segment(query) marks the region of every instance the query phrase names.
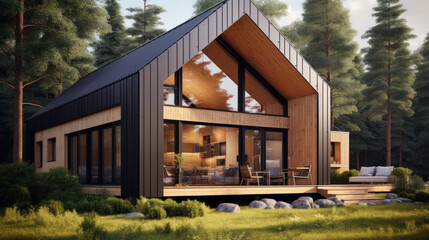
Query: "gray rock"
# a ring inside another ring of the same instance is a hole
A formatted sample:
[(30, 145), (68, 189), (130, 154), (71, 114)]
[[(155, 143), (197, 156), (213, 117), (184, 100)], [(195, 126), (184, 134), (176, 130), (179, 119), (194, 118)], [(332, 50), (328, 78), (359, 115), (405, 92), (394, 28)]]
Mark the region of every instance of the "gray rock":
[(327, 198), (327, 200), (330, 200), (337, 204), (338, 203), (342, 203), (342, 202), (339, 198), (335, 197), (329, 197), (331, 198)]
[(240, 208), (237, 204), (229, 203), (220, 203), (216, 209), (217, 212), (221, 212), (234, 213), (238, 213), (240, 212)]
[(396, 203), (402, 203), (402, 201), (398, 199), (394, 199), (392, 200)]
[(256, 200), (255, 200), (253, 201), (249, 204), (250, 209), (251, 208), (261, 208), (265, 209), (267, 206), (268, 205), (264, 203), (264, 202)]
[(391, 198), (396, 199), (398, 198), (397, 194), (391, 193), (387, 193), (385, 197), (385, 199), (393, 199)]
[(268, 206), (264, 209), (274, 209), (274, 207), (272, 206)]
[(276, 200), (269, 198), (264, 198), (260, 200), (266, 204), (266, 205), (271, 207), (274, 208), (274, 207), (277, 202)]
[(306, 196), (301, 196), (303, 197), (299, 197), (298, 200), (299, 200), (303, 199), (308, 201), (310, 204), (314, 203), (313, 198)]
[(376, 204), (371, 202), (368, 202), (367, 205), (370, 206), (376, 206)]
[(306, 199), (298, 199), (292, 202), (293, 209), (294, 208), (303, 209), (308, 209), (312, 207), (310, 202)]
[(126, 218), (143, 218), (144, 216), (142, 213), (138, 212), (132, 212), (127, 214), (123, 217)]
[(402, 203), (400, 200), (396, 199), (384, 199), (382, 202), (383, 206), (384, 205), (395, 203)]
[(412, 200), (405, 198), (399, 198), (395, 200), (399, 200), (403, 203), (408, 203), (412, 202)]
[(346, 207), (346, 204), (342, 202), (338, 202), (340, 203), (335, 203), (335, 207)]
[(423, 202), (417, 201), (413, 203), (416, 205), (422, 205), (422, 206), (426, 203)]
[(332, 201), (327, 199), (319, 199), (314, 202), (314, 203), (318, 205), (322, 208), (329, 208), (334, 206), (335, 204), (336, 203)]
[(274, 207), (276, 208), (280, 208), (291, 209), (294, 207), (290, 204), (282, 201), (278, 201), (275, 205)]
[(313, 203), (312, 202), (311, 207), (317, 209), (321, 207), (317, 204)]
[(361, 206), (366, 206), (369, 204), (365, 202), (359, 202), (361, 203), (357, 203), (356, 205)]

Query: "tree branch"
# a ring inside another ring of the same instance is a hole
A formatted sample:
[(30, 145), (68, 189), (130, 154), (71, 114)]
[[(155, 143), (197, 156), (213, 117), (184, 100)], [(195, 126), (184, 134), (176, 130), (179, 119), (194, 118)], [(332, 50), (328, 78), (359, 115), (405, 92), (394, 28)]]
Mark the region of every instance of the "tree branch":
[(23, 28), (34, 27), (42, 27), (42, 25), (32, 24), (28, 24), (30, 25), (24, 25)]
[(50, 73), (46, 73), (48, 74), (45, 74), (38, 78), (30, 82), (28, 82), (22, 86), (24, 87), (22, 88), (26, 88), (25, 87), (34, 83), (52, 74)]
[(5, 56), (7, 57), (11, 64), (15, 72), (15, 65), (10, 56), (9, 52), (5, 49), (2, 47), (0, 47), (0, 48)]
[(0, 79), (0, 83), (4, 84), (14, 89), (16, 88), (11, 84), (2, 79)]
[(26, 105), (35, 106), (41, 108), (43, 108), (43, 106), (33, 103), (26, 103), (24, 102), (21, 104)]

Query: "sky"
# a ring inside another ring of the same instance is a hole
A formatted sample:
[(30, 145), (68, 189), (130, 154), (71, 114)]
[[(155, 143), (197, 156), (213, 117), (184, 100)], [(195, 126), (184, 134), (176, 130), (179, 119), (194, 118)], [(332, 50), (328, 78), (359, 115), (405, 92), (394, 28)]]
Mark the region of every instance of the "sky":
[[(429, 0), (400, 0), (407, 11), (401, 16), (407, 20), (407, 25), (413, 29), (412, 33), (418, 37), (409, 41), (410, 45), (409, 47), (412, 52), (421, 46), (429, 30)], [(344, 0), (344, 5), (350, 12), (350, 17), (352, 26), (357, 32), (355, 39), (361, 49), (368, 46), (367, 40), (360, 37), (370, 28), (375, 25), (375, 19), (372, 15), (372, 8), (376, 6), (376, 0)], [(162, 27), (167, 30), (171, 29), (192, 17), (194, 11), (193, 6), (196, 0), (148, 0), (146, 4), (156, 4), (163, 7), (166, 11), (160, 15), (164, 24)], [(279, 20), (279, 26), (288, 25), (294, 21), (302, 19), (302, 4), (305, 0), (281, 0), (288, 4), (288, 16)], [(130, 14), (125, 8), (143, 6), (143, 0), (118, 0), (122, 7), (122, 12), (124, 16)], [(127, 19), (125, 25), (130, 26), (133, 22)]]

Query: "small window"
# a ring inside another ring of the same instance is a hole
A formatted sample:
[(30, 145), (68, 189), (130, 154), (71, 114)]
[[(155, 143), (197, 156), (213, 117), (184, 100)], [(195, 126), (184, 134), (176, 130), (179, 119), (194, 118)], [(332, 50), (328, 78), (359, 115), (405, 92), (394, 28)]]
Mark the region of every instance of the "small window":
[(36, 157), (35, 162), (35, 164), (38, 164), (38, 167), (41, 168), (43, 167), (43, 146), (42, 148), (43, 144), (42, 141), (38, 141), (40, 142), (36, 142), (35, 157)]
[(51, 161), (56, 161), (56, 138), (50, 138), (52, 139), (48, 139), (48, 159), (49, 163)]

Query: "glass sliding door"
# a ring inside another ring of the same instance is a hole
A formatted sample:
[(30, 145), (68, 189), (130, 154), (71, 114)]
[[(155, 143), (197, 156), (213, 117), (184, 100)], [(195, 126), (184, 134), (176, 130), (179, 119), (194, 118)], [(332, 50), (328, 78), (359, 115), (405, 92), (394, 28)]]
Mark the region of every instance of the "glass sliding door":
[(262, 169), (262, 145), (261, 130), (245, 130), (245, 165), (249, 165), (250, 168), (251, 166), (252, 171), (261, 171)]
[(164, 137), (163, 156), (164, 160), (163, 179), (164, 186), (170, 186), (175, 184), (176, 182), (176, 170), (174, 164), (175, 145), (176, 143), (175, 139), (176, 131), (176, 124), (174, 123), (164, 123)]
[(266, 160), (265, 162), (266, 170), (269, 171), (272, 176), (278, 176), (282, 172), (283, 166), (283, 132), (270, 131), (266, 131), (266, 155)]

